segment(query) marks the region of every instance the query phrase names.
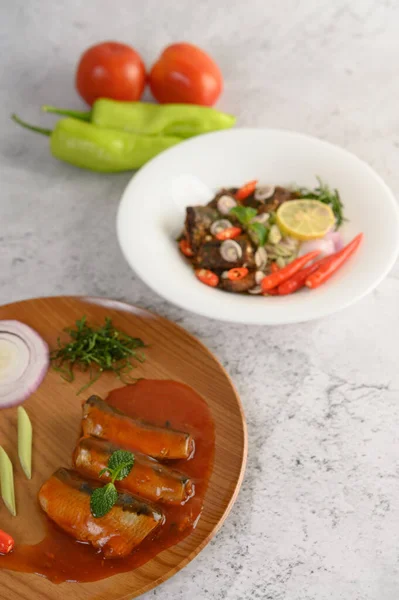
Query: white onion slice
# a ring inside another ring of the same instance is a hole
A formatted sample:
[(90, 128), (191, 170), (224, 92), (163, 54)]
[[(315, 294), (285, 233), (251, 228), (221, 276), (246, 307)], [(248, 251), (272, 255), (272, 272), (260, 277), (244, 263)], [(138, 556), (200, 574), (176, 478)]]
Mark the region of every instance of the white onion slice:
[(50, 363), (48, 346), (35, 330), (25, 324), (15, 320), (2, 320), (0, 324), (0, 409), (20, 404), (38, 388), (46, 373)]

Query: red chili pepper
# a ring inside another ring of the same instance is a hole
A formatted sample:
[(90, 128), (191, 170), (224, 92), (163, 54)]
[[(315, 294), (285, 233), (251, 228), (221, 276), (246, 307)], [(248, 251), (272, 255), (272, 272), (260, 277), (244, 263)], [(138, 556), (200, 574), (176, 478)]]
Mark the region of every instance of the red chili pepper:
[(193, 257), (194, 255), (194, 253), (189, 243), (186, 239), (182, 239), (181, 241), (180, 239), (179, 245), (180, 251), (187, 257)]
[(234, 268), (230, 269), (227, 273), (227, 278), (233, 281), (235, 281), (243, 279), (248, 273), (248, 268), (244, 267), (239, 267), (241, 268)]
[(346, 246), (340, 251), (329, 257), (329, 260), (324, 264), (320, 266), (320, 268), (306, 279), (306, 286), (312, 289), (314, 289), (326, 282), (350, 257), (358, 248), (363, 238), (363, 234), (360, 233)]
[(330, 259), (330, 256), (327, 256), (302, 269), (296, 273), (290, 278), (278, 286), (278, 291), (279, 295), (285, 295), (293, 293), (305, 286), (306, 279), (321, 266)]
[(271, 264), (270, 271), (271, 269), (271, 273), (275, 273), (279, 271), (280, 269), (280, 268), (274, 260)]
[(10, 535), (5, 532), (1, 530), (0, 531), (0, 554), (7, 554), (13, 550), (15, 544), (14, 540)]
[(243, 185), (241, 188), (239, 188), (235, 194), (235, 199), (238, 200), (242, 200), (246, 198), (252, 194), (255, 191), (258, 180), (252, 180)]
[(269, 275), (264, 278), (261, 283), (262, 291), (264, 293), (268, 293), (270, 289), (272, 289), (278, 286), (285, 281), (291, 277), (297, 272), (302, 269), (305, 265), (321, 253), (319, 249), (314, 251), (310, 252), (299, 258), (298, 258), (286, 266), (282, 268), (277, 272)]
[(214, 273), (210, 270), (206, 269), (196, 269), (195, 272), (196, 277), (203, 283), (211, 287), (215, 287), (218, 285), (219, 281), (219, 277)]
[(222, 240), (232, 239), (237, 237), (241, 234), (242, 230), (241, 228), (234, 226), (225, 229), (217, 233), (215, 236), (218, 240)]
[(266, 292), (265, 291), (265, 295), (270, 295), (272, 296), (279, 295), (278, 288), (274, 288), (272, 289), (271, 289)]

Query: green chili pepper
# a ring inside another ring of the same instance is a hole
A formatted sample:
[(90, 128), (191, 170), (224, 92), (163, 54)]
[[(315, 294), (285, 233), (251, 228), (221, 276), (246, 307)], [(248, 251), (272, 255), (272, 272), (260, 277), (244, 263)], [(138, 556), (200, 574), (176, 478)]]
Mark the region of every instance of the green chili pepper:
[(109, 128), (150, 135), (158, 135), (177, 136), (183, 138), (187, 138), (204, 133), (233, 127), (236, 121), (235, 117), (208, 107), (189, 104), (164, 104), (160, 105), (141, 102), (127, 102), (104, 99), (98, 99), (94, 104), (90, 112), (74, 111), (47, 106), (42, 107), (44, 111), (85, 120), (89, 120), (95, 125), (100, 127)]
[(59, 159), (79, 167), (101, 172), (115, 172), (138, 169), (148, 161), (162, 151), (180, 142), (181, 138), (164, 136), (151, 136), (141, 135), (110, 129), (101, 129), (90, 123), (72, 118), (61, 119), (52, 130), (33, 126), (23, 121), (17, 115), (12, 115), (13, 120), (22, 126), (32, 131), (46, 135), (50, 137), (50, 149), (53, 156)]

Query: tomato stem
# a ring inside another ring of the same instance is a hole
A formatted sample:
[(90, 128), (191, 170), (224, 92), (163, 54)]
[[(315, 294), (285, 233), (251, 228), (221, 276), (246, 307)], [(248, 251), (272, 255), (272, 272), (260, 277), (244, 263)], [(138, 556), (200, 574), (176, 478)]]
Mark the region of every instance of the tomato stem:
[(37, 133), (39, 133), (43, 135), (49, 136), (52, 134), (52, 130), (31, 125), (19, 118), (16, 114), (12, 114), (11, 117), (14, 121), (23, 127)]

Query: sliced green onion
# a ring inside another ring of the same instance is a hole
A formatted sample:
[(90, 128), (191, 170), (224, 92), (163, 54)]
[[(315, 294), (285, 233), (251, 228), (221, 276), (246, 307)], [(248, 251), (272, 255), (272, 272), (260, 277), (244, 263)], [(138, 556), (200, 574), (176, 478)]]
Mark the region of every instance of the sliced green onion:
[(3, 500), (7, 508), (13, 516), (16, 516), (16, 508), (14, 486), (14, 482), (13, 467), (11, 461), (8, 456), (4, 449), (0, 445), (0, 472), (1, 494)]
[(32, 472), (32, 425), (29, 417), (25, 409), (21, 405), (18, 409), (18, 454), (22, 468), (27, 478), (31, 480)]

